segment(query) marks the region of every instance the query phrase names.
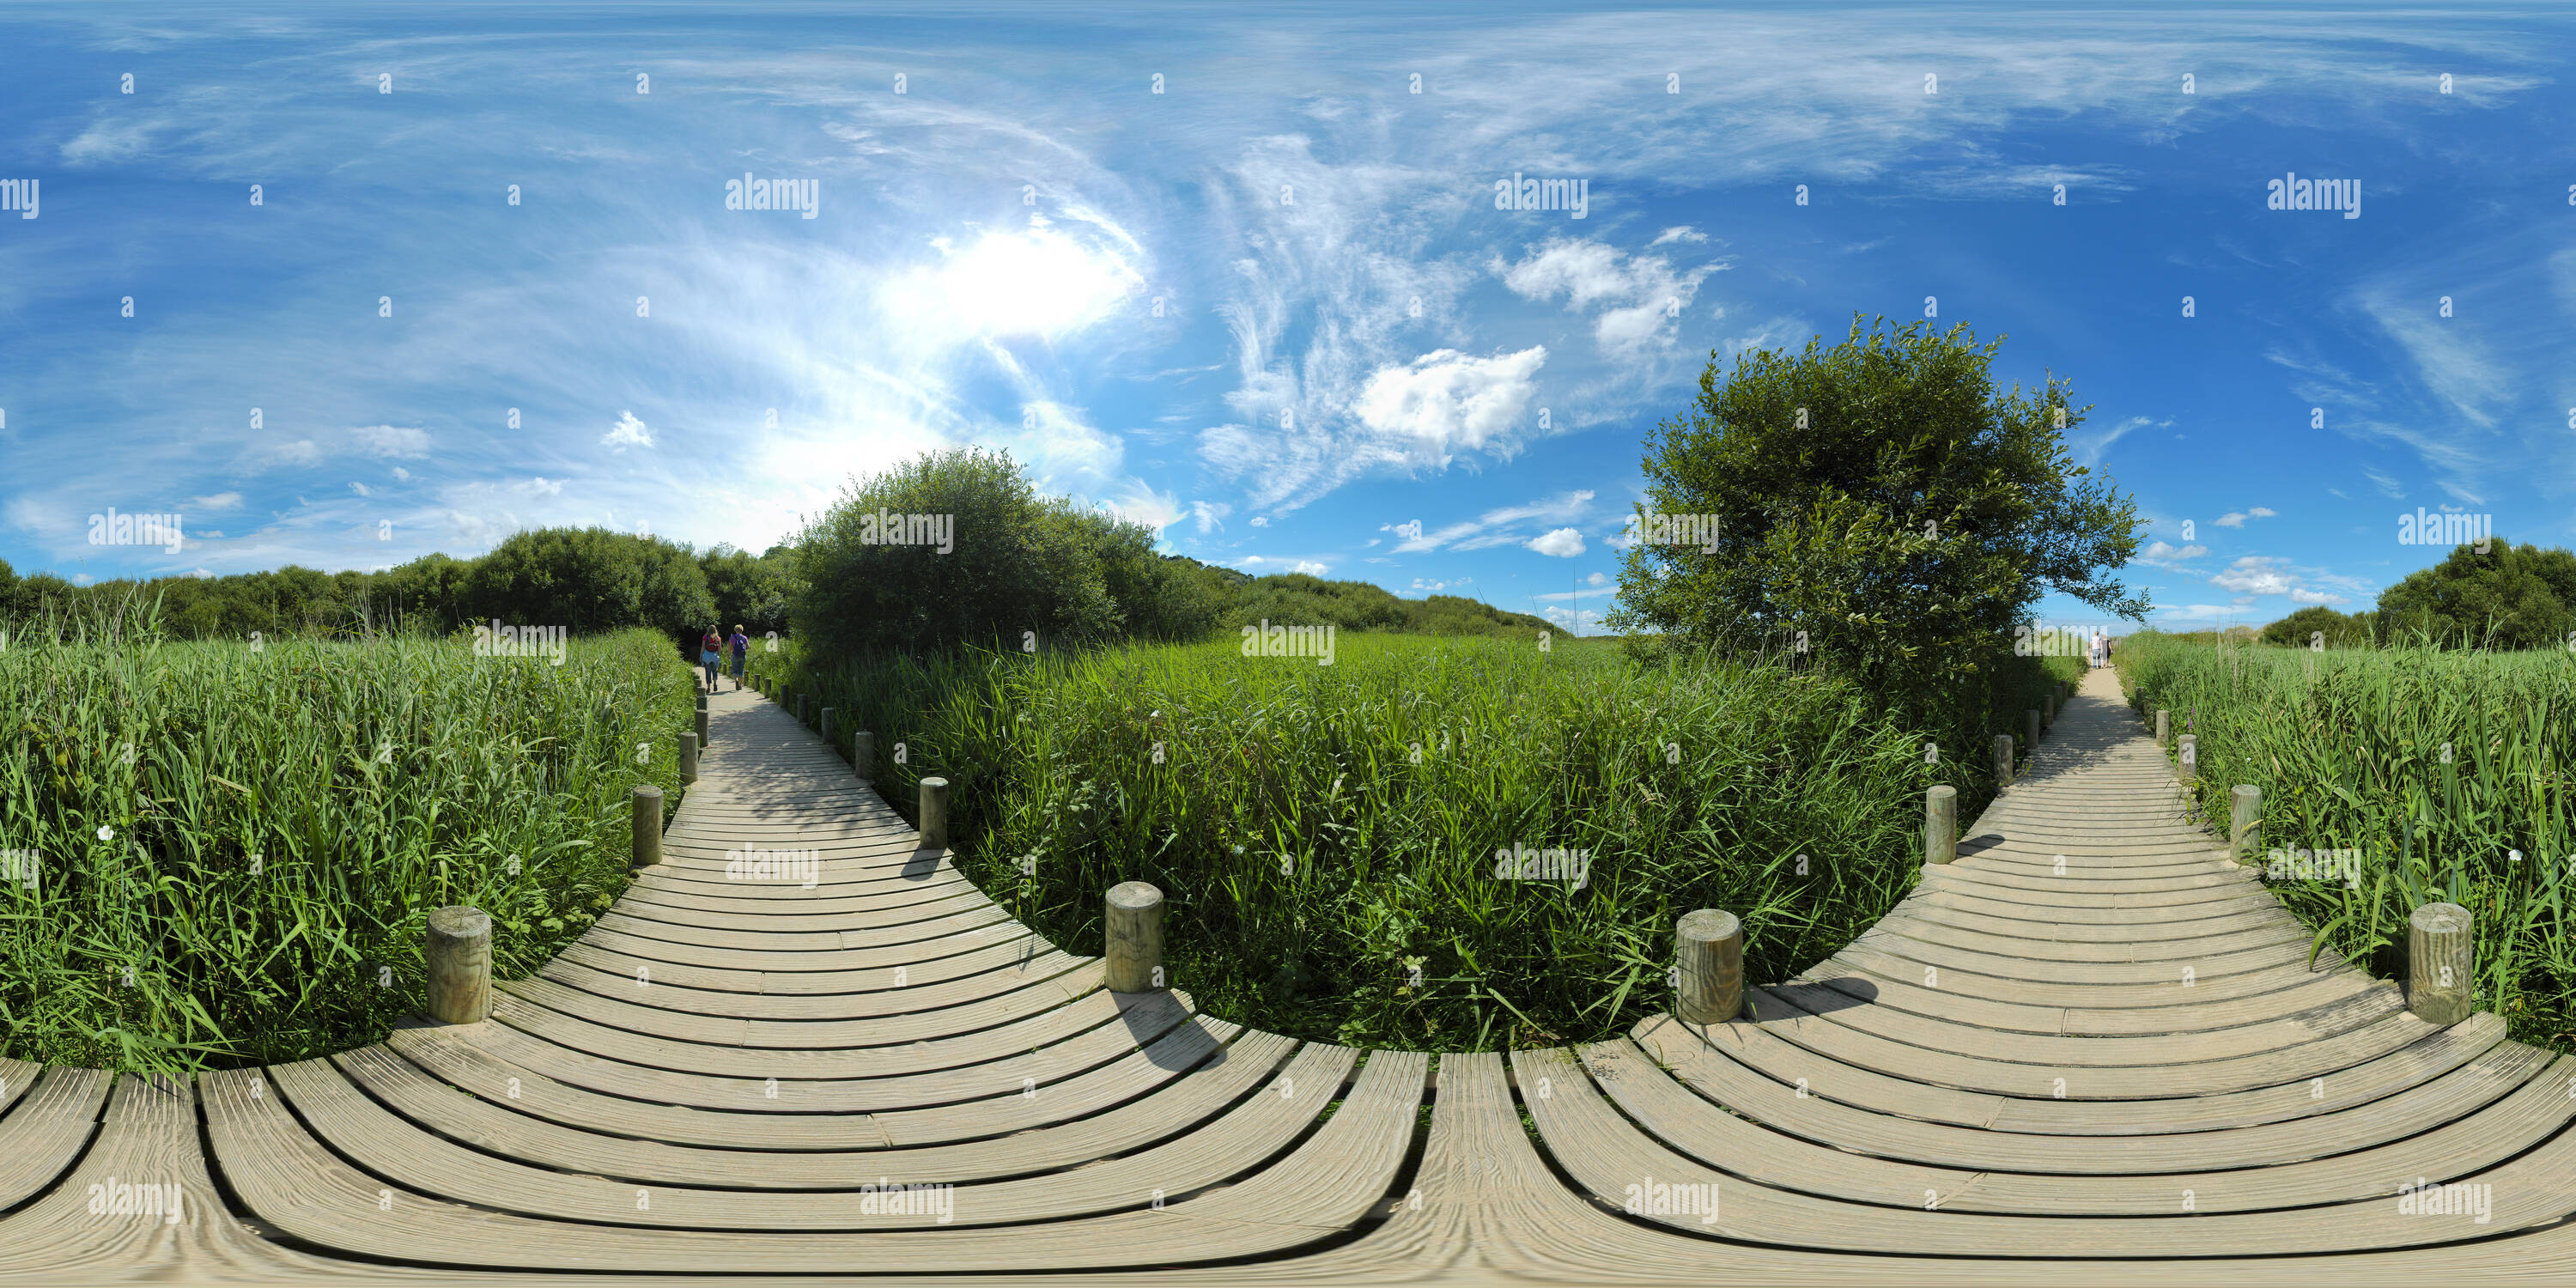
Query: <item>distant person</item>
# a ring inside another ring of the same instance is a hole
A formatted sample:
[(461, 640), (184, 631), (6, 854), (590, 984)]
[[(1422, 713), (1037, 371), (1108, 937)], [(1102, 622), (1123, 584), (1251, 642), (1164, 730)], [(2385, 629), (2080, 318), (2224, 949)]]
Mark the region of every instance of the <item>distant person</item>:
[(716, 693), (721, 664), (720, 653), (724, 641), (716, 626), (710, 624), (702, 638), (700, 662), (704, 675), (706, 691), (710, 694)]
[(735, 691), (739, 692), (744, 686), (749, 640), (742, 624), (737, 624), (728, 642), (732, 652), (732, 673), (735, 683)]

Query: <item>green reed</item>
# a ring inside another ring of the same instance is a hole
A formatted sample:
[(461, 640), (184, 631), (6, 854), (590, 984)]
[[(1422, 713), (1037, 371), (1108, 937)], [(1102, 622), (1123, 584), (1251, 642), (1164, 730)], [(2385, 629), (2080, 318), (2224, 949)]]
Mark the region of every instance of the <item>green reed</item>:
[(0, 848), (38, 855), (36, 883), (0, 882), (0, 1047), (19, 1058), (133, 1069), (221, 1067), (307, 1058), (374, 1040), (421, 1000), (421, 929), (429, 909), (467, 903), (493, 915), (495, 971), (522, 975), (578, 934), (627, 882), (629, 788), (649, 780), (677, 800), (676, 736), (691, 722), (691, 682), (666, 639), (647, 631), (570, 642), (568, 663), (476, 657), (464, 639), (169, 644), (139, 634), (46, 631), (0, 650)]
[[(791, 651), (756, 659), (765, 673), (838, 709), (837, 730), (874, 732), (880, 792), (908, 814), (920, 775), (948, 777), (961, 867), (1044, 935), (1075, 952), (1101, 951), (1101, 893), (1122, 879), (1150, 880), (1166, 894), (1166, 959), (1175, 982), (1216, 1015), (1301, 1036), (1359, 1044), (1479, 1049), (1604, 1037), (1667, 1005), (1673, 920), (1696, 907), (1726, 908), (1745, 921), (1748, 979), (1778, 981), (1838, 949), (1906, 894), (1920, 869), (1924, 788), (1946, 782), (1960, 788), (1965, 819), (1990, 790), (1982, 760), (1946, 755), (1927, 765), (1922, 742), (1841, 681), (1766, 665), (1631, 665), (1609, 644), (1566, 640), (1544, 654), (1527, 642), (1341, 635), (1332, 667), (1310, 658), (1244, 658), (1234, 641), (1035, 655), (986, 651), (813, 663)], [(1495, 878), (1497, 849), (1586, 850), (1586, 886)]]
[(2576, 656), (2556, 651), (2493, 653), (2413, 647), (2311, 650), (2190, 643), (2149, 634), (2123, 641), (2120, 670), (2133, 704), (2171, 708), (2176, 732), (2198, 734), (2199, 806), (2207, 817), (2225, 819), (2228, 788), (2243, 783), (2261, 788), (2265, 849), (2359, 849), (2360, 886), (2292, 879), (2273, 884), (2282, 902), (2317, 932), (2317, 940), (2392, 976), (2403, 972), (2407, 915), (2424, 902), (2457, 902), (2475, 915), (2479, 1005), (2508, 1019), (2517, 1038), (2576, 1050), (2576, 941), (2569, 936), (2568, 906), (2576, 901), (2576, 800), (2567, 774), (2576, 762)]

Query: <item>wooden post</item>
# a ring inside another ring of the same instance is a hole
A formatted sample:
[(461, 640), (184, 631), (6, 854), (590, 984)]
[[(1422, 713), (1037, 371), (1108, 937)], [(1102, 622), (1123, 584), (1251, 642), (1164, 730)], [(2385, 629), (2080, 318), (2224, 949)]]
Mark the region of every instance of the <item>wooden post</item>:
[(2157, 746), (2162, 747), (2170, 743), (2169, 711), (2159, 706), (2155, 712), (2155, 735)]
[(2260, 792), (2258, 786), (2238, 785), (2231, 789), (2230, 859), (2241, 861), (2251, 852), (2259, 852)]
[(950, 783), (943, 777), (924, 777), (919, 782), (919, 808), (920, 834), (918, 846), (925, 849), (947, 849), (949, 840), (947, 803)]
[(695, 715), (695, 735), (701, 747), (706, 746), (708, 739), (709, 710), (702, 703), (697, 709)]
[(2407, 998), (2409, 1009), (2429, 1023), (2448, 1026), (2466, 1019), (2473, 1011), (2473, 950), (2472, 917), (2468, 910), (2456, 904), (2442, 902), (2423, 905), (2410, 913), (2408, 941), (2409, 979)]
[(1946, 785), (1935, 785), (1928, 789), (1926, 795), (1926, 839), (1925, 862), (1933, 865), (1947, 864), (1955, 860), (1957, 844), (1957, 797), (1955, 789)]
[(1994, 744), (1995, 768), (1998, 790), (2012, 783), (2015, 758), (2012, 738), (2009, 734), (1995, 735)]
[(632, 865), (637, 867), (659, 864), (661, 857), (663, 792), (656, 785), (637, 785), (632, 792)]
[(2043, 728), (2052, 727), (2056, 718), (2058, 696), (2053, 686), (2051, 691), (2043, 697), (2042, 715), (2043, 719)]
[(2181, 781), (2187, 787), (2196, 785), (2196, 735), (2181, 735), (2178, 759), (2178, 770)]
[(1675, 953), (1679, 982), (1676, 1017), (1686, 1024), (1709, 1025), (1734, 1020), (1743, 1010), (1742, 935), (1738, 917), (1720, 910), (1702, 909), (1684, 915), (1677, 924)]
[(2026, 733), (2026, 741), (2034, 753), (2041, 739), (2044, 726), (2042, 711), (2035, 709), (2027, 709), (2025, 713)]
[(473, 1024), (487, 1019), (491, 1012), (491, 920), (487, 914), (469, 906), (447, 906), (432, 911), (426, 921), (427, 1013), (442, 1024)]
[(810, 725), (812, 721), (812, 695), (807, 692), (800, 692), (797, 696), (797, 714), (800, 724)]
[(1141, 881), (1125, 881), (1107, 891), (1105, 925), (1106, 987), (1113, 992), (1136, 993), (1157, 990), (1165, 986), (1162, 958), (1163, 897), (1157, 887)]
[(697, 734), (685, 733), (681, 735), (679, 759), (680, 779), (683, 785), (693, 785), (698, 780), (698, 761), (699, 743)]
[(820, 736), (828, 745), (833, 742), (832, 728), (834, 708), (827, 706), (820, 708), (818, 730)]
[(852, 762), (855, 775), (862, 779), (871, 779), (873, 775), (873, 733), (863, 730), (855, 733)]

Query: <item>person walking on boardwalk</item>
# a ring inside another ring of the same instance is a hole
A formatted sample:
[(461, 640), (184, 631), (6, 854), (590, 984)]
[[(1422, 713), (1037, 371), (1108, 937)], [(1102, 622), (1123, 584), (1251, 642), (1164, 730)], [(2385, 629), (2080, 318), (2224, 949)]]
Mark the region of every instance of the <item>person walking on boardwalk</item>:
[(710, 625), (706, 630), (701, 641), (700, 665), (704, 673), (706, 691), (710, 694), (716, 693), (720, 667), (720, 650), (723, 645), (723, 639), (716, 626)]
[(728, 642), (732, 655), (732, 673), (737, 693), (744, 687), (749, 641), (743, 625), (737, 624)]

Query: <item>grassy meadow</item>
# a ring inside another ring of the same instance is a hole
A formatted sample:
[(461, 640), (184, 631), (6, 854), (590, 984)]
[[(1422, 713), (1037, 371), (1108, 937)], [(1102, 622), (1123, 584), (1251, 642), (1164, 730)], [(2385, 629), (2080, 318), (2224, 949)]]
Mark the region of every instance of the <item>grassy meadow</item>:
[(2516, 1037), (2565, 1050), (2576, 1046), (2576, 947), (2567, 913), (2576, 900), (2576, 784), (2576, 656), (2562, 651), (2487, 653), (2414, 647), (2311, 650), (2199, 642), (2141, 633), (2123, 640), (2118, 659), (2127, 696), (2142, 711), (2171, 708), (2175, 733), (2196, 732), (2200, 811), (2225, 826), (2230, 786), (2249, 783), (2262, 789), (2264, 849), (2360, 850), (2360, 888), (2315, 879), (2273, 882), (2274, 892), (2328, 944), (2390, 976), (2403, 975), (2407, 916), (2423, 902), (2450, 900), (2475, 914), (2478, 1005), (2508, 1019)]
[[(1063, 947), (1101, 952), (1101, 894), (1119, 880), (1144, 879), (1164, 890), (1171, 979), (1214, 1014), (1315, 1040), (1428, 1049), (1485, 1049), (1603, 1037), (1668, 1004), (1673, 920), (1699, 906), (1733, 910), (1746, 922), (1748, 979), (1778, 980), (1837, 950), (1909, 891), (1919, 871), (1924, 788), (1946, 782), (1961, 790), (1964, 819), (1992, 792), (1981, 761), (1947, 755), (1927, 764), (1922, 742), (1841, 681), (1773, 666), (1630, 662), (1611, 640), (1555, 642), (1343, 634), (1330, 667), (1309, 658), (1243, 657), (1235, 640), (1030, 655), (985, 650), (817, 663), (791, 650), (757, 659), (764, 671), (834, 707), (843, 751), (857, 728), (875, 732), (879, 791), (909, 815), (921, 775), (948, 777), (958, 861), (983, 888)], [(1497, 878), (1496, 850), (1583, 851), (1583, 881)]]
[(523, 975), (579, 934), (627, 883), (629, 789), (650, 780), (677, 802), (676, 738), (692, 722), (692, 680), (664, 636), (644, 630), (571, 641), (567, 663), (477, 657), (463, 638), (167, 644), (121, 625), (102, 635), (79, 632), (0, 647), (0, 850), (32, 861), (32, 879), (0, 880), (0, 1051), (22, 1059), (129, 1069), (236, 1066), (313, 1057), (374, 1041), (422, 998), (422, 922), (434, 907), (467, 903), (493, 914), (496, 972)]

